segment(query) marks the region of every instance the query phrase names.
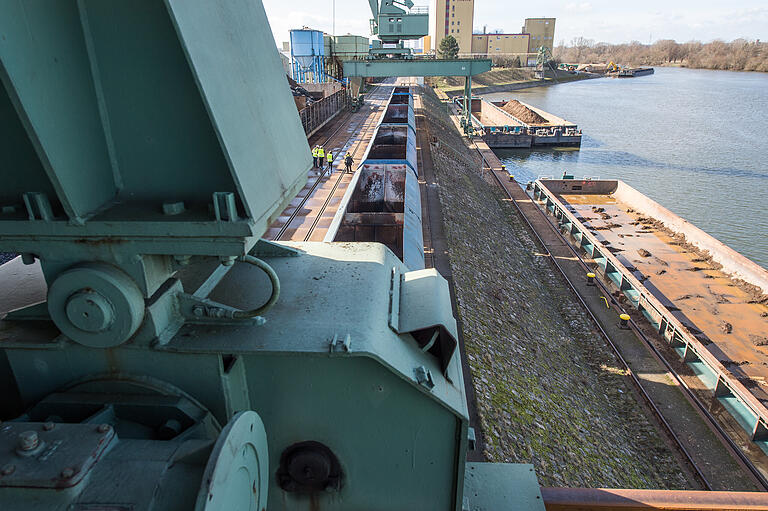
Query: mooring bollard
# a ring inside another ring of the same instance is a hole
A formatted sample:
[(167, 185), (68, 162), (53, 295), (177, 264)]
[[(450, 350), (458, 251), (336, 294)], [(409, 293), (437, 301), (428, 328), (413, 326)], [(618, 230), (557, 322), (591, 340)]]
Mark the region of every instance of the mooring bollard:
[(623, 329), (629, 329), (629, 326), (628, 321), (630, 320), (630, 316), (626, 313), (622, 313), (619, 317), (620, 318), (620, 322), (619, 327)]
[(596, 275), (595, 274), (595, 273), (590, 272), (586, 274), (587, 280), (587, 285), (590, 286), (595, 286), (595, 282), (594, 280)]

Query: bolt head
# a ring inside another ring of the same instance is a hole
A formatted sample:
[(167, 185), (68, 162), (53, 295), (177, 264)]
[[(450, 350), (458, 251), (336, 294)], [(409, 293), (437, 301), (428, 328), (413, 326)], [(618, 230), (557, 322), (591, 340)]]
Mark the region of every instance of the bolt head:
[(97, 431), (100, 433), (105, 433), (110, 431), (111, 430), (111, 426), (108, 424), (102, 424), (98, 426)]
[(62, 478), (67, 479), (68, 479), (74, 476), (75, 472), (76, 471), (72, 468), (70, 467), (66, 467), (60, 474)]
[(39, 439), (38, 434), (34, 431), (26, 431), (19, 434), (18, 439), (18, 448), (23, 451), (30, 451), (35, 449), (39, 444)]
[(4, 475), (3, 476), (12, 474), (15, 470), (15, 465), (11, 464), (5, 464), (0, 470), (0, 474)]
[(43, 424), (43, 429), (46, 431), (50, 431), (54, 429), (55, 425), (53, 422), (47, 422)]

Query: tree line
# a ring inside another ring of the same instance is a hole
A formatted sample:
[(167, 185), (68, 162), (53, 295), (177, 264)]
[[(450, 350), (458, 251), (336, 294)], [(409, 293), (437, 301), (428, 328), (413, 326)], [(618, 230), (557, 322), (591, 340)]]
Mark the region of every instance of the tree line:
[(652, 44), (643, 44), (637, 41), (623, 44), (610, 44), (580, 37), (573, 39), (568, 46), (562, 42), (554, 48), (553, 55), (558, 62), (571, 63), (606, 63), (611, 61), (623, 66), (653, 66), (678, 65), (682, 67), (723, 70), (768, 72), (768, 43), (738, 39), (728, 42), (717, 40), (707, 43), (696, 41), (681, 43), (671, 40), (659, 40)]

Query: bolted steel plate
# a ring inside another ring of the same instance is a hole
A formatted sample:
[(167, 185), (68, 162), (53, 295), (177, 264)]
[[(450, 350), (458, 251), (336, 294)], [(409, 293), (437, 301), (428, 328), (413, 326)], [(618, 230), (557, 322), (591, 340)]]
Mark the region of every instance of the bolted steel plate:
[(113, 428), (107, 425), (24, 422), (7, 422), (0, 424), (0, 487), (65, 488), (75, 486), (84, 478), (111, 444), (116, 442), (116, 435)]

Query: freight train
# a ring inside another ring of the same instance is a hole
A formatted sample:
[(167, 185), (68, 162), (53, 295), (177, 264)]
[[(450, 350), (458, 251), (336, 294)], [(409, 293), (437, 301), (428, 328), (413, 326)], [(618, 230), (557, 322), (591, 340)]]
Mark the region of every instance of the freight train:
[(326, 239), (336, 241), (379, 242), (385, 245), (412, 270), (423, 269), (425, 264), (423, 242), (420, 192), (418, 182), (419, 171), (417, 157), (413, 94), (410, 87), (395, 86), (391, 94), (356, 173), (344, 197)]

